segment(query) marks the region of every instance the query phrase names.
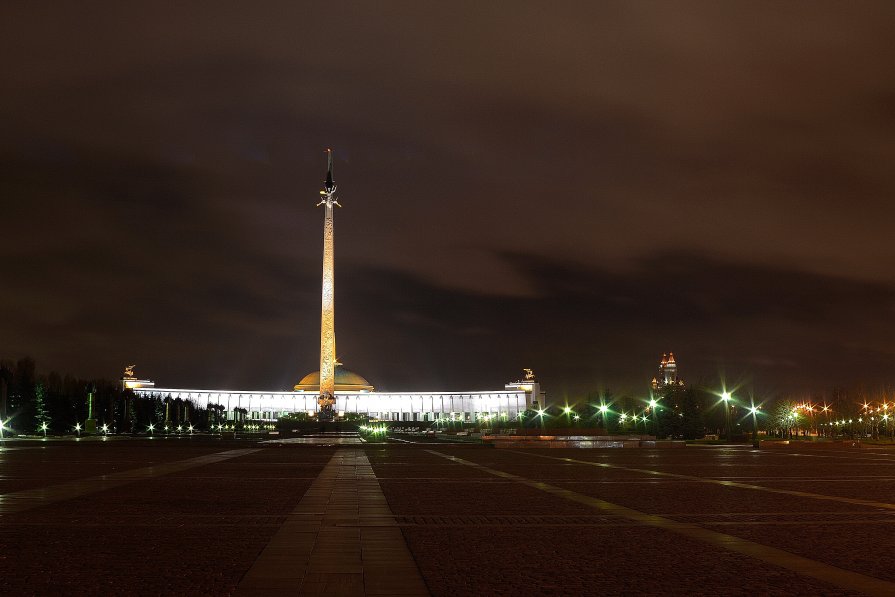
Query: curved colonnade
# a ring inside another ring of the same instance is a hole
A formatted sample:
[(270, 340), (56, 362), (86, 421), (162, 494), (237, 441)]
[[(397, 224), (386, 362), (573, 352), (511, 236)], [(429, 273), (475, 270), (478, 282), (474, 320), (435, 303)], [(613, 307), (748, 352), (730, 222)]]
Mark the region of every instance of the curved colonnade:
[[(484, 416), (495, 416), (511, 420), (532, 406), (532, 393), (521, 389), (477, 392), (336, 392), (335, 411), (341, 416), (349, 414), (361, 414), (377, 420), (390, 421), (431, 421), (447, 419), (475, 422)], [(262, 421), (274, 421), (287, 414), (304, 412), (311, 416), (317, 413), (318, 392), (280, 392), (232, 391), (154, 388), (141, 388), (132, 390), (139, 396), (188, 401), (204, 409), (210, 404), (223, 406), (229, 419), (235, 419), (235, 409), (246, 409), (246, 419)]]

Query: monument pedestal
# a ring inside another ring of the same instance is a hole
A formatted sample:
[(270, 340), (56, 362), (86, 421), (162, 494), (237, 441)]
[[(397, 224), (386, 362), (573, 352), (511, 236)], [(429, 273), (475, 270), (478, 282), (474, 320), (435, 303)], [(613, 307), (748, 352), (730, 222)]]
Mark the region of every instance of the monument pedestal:
[(97, 427), (95, 419), (87, 419), (85, 422), (85, 433), (90, 434), (95, 434)]

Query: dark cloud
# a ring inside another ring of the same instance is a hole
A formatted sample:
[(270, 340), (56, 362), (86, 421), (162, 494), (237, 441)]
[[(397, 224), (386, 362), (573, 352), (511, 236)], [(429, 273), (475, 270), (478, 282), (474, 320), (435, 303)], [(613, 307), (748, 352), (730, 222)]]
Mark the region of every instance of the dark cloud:
[[(498, 297), (451, 291), (393, 271), (349, 271), (341, 287), (356, 300), (341, 311), (340, 349), (347, 364), (366, 367), (371, 378), (394, 389), (411, 389), (420, 375), (443, 388), (462, 381), (484, 387), (496, 376), (511, 377), (522, 364), (536, 363), (542, 376), (555, 391), (583, 392), (600, 383), (623, 391), (644, 392), (659, 350), (675, 349), (683, 371), (691, 380), (716, 378), (721, 373), (753, 375), (759, 387), (796, 390), (859, 380), (894, 357), (888, 341), (895, 329), (891, 316), (895, 307), (895, 286), (777, 268), (714, 260), (680, 253), (664, 253), (642, 260), (633, 269), (619, 272), (518, 255), (506, 257), (527, 278), (537, 294), (523, 297)], [(856, 363), (843, 370), (839, 363)]]
[(321, 213), (313, 208), (322, 172), (324, 146), (336, 147), (336, 174), (345, 208), (337, 213), (337, 291), (339, 348), (347, 362), (385, 388), (495, 386), (531, 365), (559, 392), (604, 384), (635, 389), (662, 350), (678, 351), (686, 375), (714, 375), (721, 366), (735, 368), (772, 388), (854, 382), (885, 384), (891, 376), (891, 293), (895, 126), (891, 4), (651, 2), (545, 3), (258, 3), (250, 8), (226, 2), (183, 4), (87, 2), (69, 5), (16, 4), (2, 8), (0, 50), (5, 66), (0, 120), (0, 259), (4, 292), (0, 293), (0, 358), (32, 353), (43, 366), (109, 376), (130, 360), (167, 384), (284, 387), (316, 364)]

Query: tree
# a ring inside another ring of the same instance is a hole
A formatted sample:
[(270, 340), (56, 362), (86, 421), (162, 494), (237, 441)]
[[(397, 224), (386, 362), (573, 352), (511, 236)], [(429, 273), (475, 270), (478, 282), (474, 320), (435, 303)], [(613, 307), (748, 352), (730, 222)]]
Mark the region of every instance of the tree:
[(682, 394), (681, 399), (682, 416), (681, 425), (681, 432), (684, 439), (689, 440), (701, 438), (705, 436), (705, 425), (703, 419), (703, 410), (702, 406), (703, 402), (702, 390), (690, 385)]
[(48, 426), (50, 422), (46, 401), (46, 390), (44, 384), (38, 381), (35, 386), (34, 395), (34, 416), (35, 430), (39, 430), (46, 423)]
[(36, 386), (35, 363), (33, 359), (28, 356), (18, 360), (15, 366), (13, 377), (14, 382), (9, 393), (8, 406), (11, 427), (21, 431), (31, 432), (36, 429), (35, 418), (35, 392)]

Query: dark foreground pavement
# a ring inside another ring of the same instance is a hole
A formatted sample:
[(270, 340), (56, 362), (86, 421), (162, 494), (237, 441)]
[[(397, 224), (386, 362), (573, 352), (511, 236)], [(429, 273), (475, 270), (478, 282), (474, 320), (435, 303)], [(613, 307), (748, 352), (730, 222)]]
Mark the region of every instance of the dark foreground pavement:
[(4, 594), (348, 594), (519, 595), (650, 594), (673, 595), (895, 594), (895, 453), (857, 450), (698, 448), (667, 450), (502, 450), (476, 446), (395, 443), (372, 445), (277, 445), (198, 438), (144, 441), (8, 443), (0, 451), (0, 587)]

